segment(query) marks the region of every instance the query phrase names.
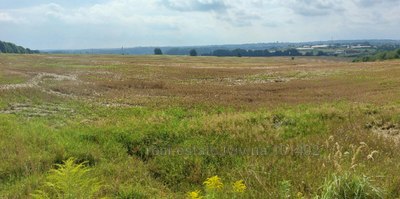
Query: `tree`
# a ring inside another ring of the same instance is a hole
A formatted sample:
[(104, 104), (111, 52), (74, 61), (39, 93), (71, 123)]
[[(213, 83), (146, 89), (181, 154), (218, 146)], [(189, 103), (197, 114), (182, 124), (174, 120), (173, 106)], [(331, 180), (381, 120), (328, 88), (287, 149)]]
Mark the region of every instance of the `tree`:
[(220, 49), (218, 50), (213, 51), (212, 55), (215, 56), (233, 56), (231, 51), (230, 50)]
[(322, 51), (318, 51), (316, 55), (317, 56), (327, 56), (325, 55), (327, 54)]
[(0, 41), (0, 53), (18, 53), (22, 54), (29, 53), (29, 54), (34, 53), (39, 53), (39, 51), (35, 50), (30, 50), (32, 49), (21, 47), (23, 46), (18, 46), (14, 44), (13, 43)]
[(163, 54), (161, 49), (159, 48), (155, 48), (154, 50), (154, 54), (157, 55), (162, 55)]
[(189, 52), (190, 56), (197, 56), (198, 55), (196, 50), (194, 49), (190, 50), (190, 54)]
[(309, 51), (310, 52), (306, 52), (304, 56), (313, 56), (314, 55), (313, 52)]

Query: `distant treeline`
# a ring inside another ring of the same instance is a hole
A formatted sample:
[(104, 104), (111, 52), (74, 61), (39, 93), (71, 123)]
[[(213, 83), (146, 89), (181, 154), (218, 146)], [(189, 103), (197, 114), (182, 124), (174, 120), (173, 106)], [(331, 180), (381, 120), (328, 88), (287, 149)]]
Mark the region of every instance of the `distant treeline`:
[(393, 59), (399, 59), (400, 57), (400, 49), (395, 49), (397, 50), (385, 51), (377, 52), (377, 53), (372, 55), (360, 57), (352, 61), (355, 62), (362, 62), (379, 61)]
[(237, 49), (233, 50), (219, 49), (221, 50), (216, 50), (214, 51), (210, 54), (204, 54), (202, 55), (211, 56), (222, 56), (220, 57), (227, 56), (232, 56), (243, 57), (241, 56), (250, 57), (260, 57), (279, 56), (326, 56), (327, 54), (322, 51), (318, 51), (317, 53), (309, 52), (304, 53), (304, 54), (300, 52), (296, 49), (278, 50), (274, 51), (264, 50), (253, 50)]
[(30, 54), (41, 53), (37, 50), (32, 50), (28, 48), (25, 48), (21, 46), (18, 46), (14, 44), (13, 43), (0, 41), (0, 53), (13, 53), (26, 54)]

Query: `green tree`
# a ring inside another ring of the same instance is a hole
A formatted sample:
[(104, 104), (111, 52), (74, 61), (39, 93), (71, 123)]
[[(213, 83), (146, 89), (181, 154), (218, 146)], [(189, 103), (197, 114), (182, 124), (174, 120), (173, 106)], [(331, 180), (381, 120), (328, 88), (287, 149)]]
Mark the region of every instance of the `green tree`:
[(189, 52), (190, 56), (197, 56), (198, 55), (196, 50), (194, 49), (190, 50), (190, 54)]
[(159, 48), (155, 48), (154, 50), (154, 54), (157, 55), (162, 55), (163, 54), (161, 49)]
[(21, 46), (18, 46), (14, 44), (13, 43), (0, 41), (0, 53), (18, 53), (23, 54), (30, 53), (28, 54), (35, 53), (39, 53), (39, 51), (35, 50), (33, 50), (33, 51), (28, 48), (25, 48)]

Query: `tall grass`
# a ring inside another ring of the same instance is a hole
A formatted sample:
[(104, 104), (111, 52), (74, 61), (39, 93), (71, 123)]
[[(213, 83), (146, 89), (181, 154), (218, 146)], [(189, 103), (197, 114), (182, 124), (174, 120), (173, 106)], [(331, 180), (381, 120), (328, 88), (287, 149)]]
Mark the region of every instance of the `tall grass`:
[(364, 175), (359, 176), (349, 172), (345, 172), (344, 174), (334, 174), (323, 184), (322, 189), (322, 193), (315, 199), (384, 199), (384, 193), (380, 188), (373, 184), (373, 180), (371, 178)]

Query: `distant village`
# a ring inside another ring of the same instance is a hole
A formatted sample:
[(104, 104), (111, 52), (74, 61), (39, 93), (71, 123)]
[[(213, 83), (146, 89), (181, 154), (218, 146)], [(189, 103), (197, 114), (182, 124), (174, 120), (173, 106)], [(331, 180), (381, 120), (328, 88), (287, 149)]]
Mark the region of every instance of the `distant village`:
[(365, 45), (361, 44), (353, 45), (345, 45), (335, 44), (331, 45), (325, 44), (321, 44), (323, 45), (306, 45), (296, 48), (299, 52), (306, 52), (321, 51), (329, 55), (357, 55), (365, 53), (370, 53), (370, 51), (375, 51), (377, 47), (370, 45)]

